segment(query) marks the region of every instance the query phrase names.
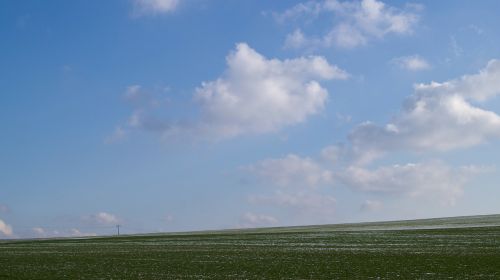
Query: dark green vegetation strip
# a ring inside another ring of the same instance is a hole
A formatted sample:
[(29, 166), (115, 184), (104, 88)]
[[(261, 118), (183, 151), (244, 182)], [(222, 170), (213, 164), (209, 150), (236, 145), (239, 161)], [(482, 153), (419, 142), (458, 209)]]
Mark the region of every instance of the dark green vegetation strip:
[(0, 279), (398, 279), (500, 279), (500, 226), (438, 229), (331, 231), (264, 232), (214, 233), (209, 234), (137, 236), (83, 239), (20, 241), (0, 243)]

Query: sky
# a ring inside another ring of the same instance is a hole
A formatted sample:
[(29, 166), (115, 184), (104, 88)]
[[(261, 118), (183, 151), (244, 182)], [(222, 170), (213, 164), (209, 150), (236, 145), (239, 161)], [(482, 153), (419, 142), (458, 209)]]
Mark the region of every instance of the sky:
[(290, 1), (171, 0), (47, 1), (0, 1), (0, 238), (20, 238), (114, 234), (119, 223), (121, 233), (147, 233), (215, 229), (322, 224), (500, 213), (500, 169), (500, 58), (499, 1), (414, 1), (344, 0)]

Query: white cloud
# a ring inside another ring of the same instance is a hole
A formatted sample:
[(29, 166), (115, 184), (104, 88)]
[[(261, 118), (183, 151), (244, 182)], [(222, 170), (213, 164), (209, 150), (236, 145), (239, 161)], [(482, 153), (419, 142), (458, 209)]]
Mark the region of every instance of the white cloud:
[[(484, 167), (470, 166), (465, 166), (457, 168), (451, 167), (439, 161), (430, 161), (419, 163), (409, 163), (401, 165), (380, 166), (376, 168), (367, 168), (356, 162), (348, 161), (339, 162), (338, 157), (347, 155), (340, 153), (334, 146), (322, 150), (321, 158), (326, 159), (322, 164), (320, 160), (314, 160), (310, 158), (302, 158), (292, 155), (279, 159), (267, 159), (246, 169), (265, 181), (277, 186), (291, 187), (285, 191), (277, 191), (274, 195), (268, 196), (250, 195), (249, 202), (261, 204), (261, 203), (294, 209), (298, 209), (304, 213), (334, 213), (335, 198), (327, 195), (321, 195), (316, 191), (307, 187), (322, 185), (332, 187), (343, 185), (361, 192), (400, 196), (405, 196), (417, 199), (429, 199), (444, 205), (453, 205), (463, 192), (463, 187), (470, 177), (488, 169)], [(331, 156), (335, 157), (332, 161)]]
[(389, 34), (410, 34), (418, 21), (418, 12), (419, 10), (407, 5), (404, 9), (400, 9), (389, 6), (380, 1), (374, 0), (351, 1), (345, 2), (334, 0), (327, 0), (320, 2), (311, 1), (304, 3), (300, 3), (280, 14), (275, 14), (275, 19), (281, 23), (294, 19), (305, 18), (309, 20), (316, 18), (322, 13), (326, 13), (332, 16), (333, 24), (328, 31), (319, 37), (310, 37), (305, 35), (299, 30), (295, 31), (287, 37), (286, 46), (299, 48), (307, 45), (317, 47), (327, 47), (336, 46), (346, 48), (351, 48), (366, 44), (369, 40), (382, 38)]
[(291, 154), (281, 158), (263, 160), (255, 164), (243, 167), (244, 170), (257, 177), (261, 183), (270, 184), (270, 187), (280, 187), (281, 189), (270, 195), (250, 195), (247, 200), (253, 204), (274, 207), (277, 209), (284, 209), (292, 219), (290, 224), (295, 224), (300, 220), (306, 223), (318, 223), (331, 222), (334, 216), (336, 201), (334, 197), (329, 195), (320, 193), (319, 186), (331, 186), (333, 183), (333, 172), (323, 167), (319, 162), (307, 157), (301, 157)]
[(382, 166), (371, 170), (358, 166), (350, 166), (338, 174), (338, 179), (350, 187), (364, 192), (392, 194), (401, 194), (416, 198), (434, 199), (444, 205), (453, 205), (456, 201), (463, 193), (463, 187), (468, 178), (483, 169), (476, 167), (470, 167), (452, 168), (441, 162), (435, 161), (421, 163), (411, 163), (403, 165)]
[(440, 161), (430, 160), (414, 163), (367, 167), (367, 163), (373, 163), (375, 159), (397, 151), (426, 152), (445, 151), (473, 146), (489, 141), (500, 139), (500, 116), (478, 106), (500, 94), (500, 61), (492, 60), (478, 74), (468, 75), (441, 83), (420, 84), (415, 86), (415, 92), (407, 99), (399, 113), (388, 124), (381, 126), (368, 122), (357, 126), (349, 135), (349, 143), (345, 145), (335, 145), (324, 148), (318, 159), (307, 157), (303, 158), (293, 155), (282, 158), (265, 160), (246, 168), (260, 178), (279, 186), (290, 186), (293, 191), (279, 192), (272, 196), (253, 196), (249, 202), (265, 202), (276, 205), (299, 205), (299, 202), (314, 201), (303, 205), (322, 205), (321, 201), (306, 197), (319, 195), (309, 189), (297, 189), (297, 186), (306, 186), (327, 185), (336, 186), (343, 185), (362, 192), (429, 200), (445, 205), (453, 205), (462, 194), (465, 185), (469, 178), (481, 172), (488, 171), (488, 168), (473, 166), (452, 167)]
[(289, 20), (295, 20), (301, 17), (309, 17), (307, 18), (318, 16), (322, 12), (323, 8), (323, 3), (314, 1), (308, 1), (310, 2), (300, 3), (282, 13), (273, 13), (275, 20), (280, 23), (285, 23)]
[(310, 158), (302, 158), (294, 154), (290, 154), (283, 158), (275, 159), (267, 159), (244, 168), (245, 170), (249, 171), (265, 181), (268, 181), (275, 185), (282, 186), (295, 186), (314, 187), (318, 185), (331, 183), (333, 175), (330, 171), (326, 170)]
[(178, 7), (180, 0), (133, 0), (133, 15), (137, 16), (152, 15), (170, 13), (174, 11)]
[(414, 56), (408, 56), (396, 58), (392, 60), (392, 63), (403, 69), (411, 71), (417, 71), (426, 70), (431, 68), (431, 66), (429, 62), (423, 58), (417, 55), (412, 55)]
[[(215, 139), (227, 138), (245, 134), (256, 134), (277, 131), (283, 127), (303, 122), (310, 116), (322, 111), (328, 99), (328, 91), (320, 85), (317, 80), (346, 79), (348, 76), (346, 72), (330, 64), (322, 57), (313, 56), (282, 60), (274, 59), (267, 59), (244, 43), (239, 43), (236, 48), (227, 58), (228, 68), (221, 77), (213, 81), (203, 83), (196, 91), (195, 100), (201, 107), (201, 120), (194, 126), (196, 131)], [(178, 131), (183, 131), (186, 127), (178, 127)]]
[(324, 46), (327, 47), (334, 45), (344, 48), (353, 48), (367, 43), (368, 39), (362, 32), (353, 26), (348, 24), (339, 24), (332, 29), (329, 33), (324, 36), (323, 41)]
[(100, 212), (98, 213), (93, 215), (87, 216), (83, 218), (84, 221), (91, 224), (104, 225), (115, 225), (120, 223), (120, 219), (113, 214), (112, 214), (105, 212)]
[(261, 227), (277, 225), (278, 221), (275, 217), (267, 215), (257, 214), (249, 212), (246, 212), (240, 219), (240, 223), (238, 227), (243, 228), (248, 228)]
[(458, 79), (451, 80), (443, 83), (420, 84), (416, 86), (416, 90), (429, 94), (444, 94), (449, 95), (456, 94), (468, 100), (479, 101), (485, 101), (496, 96), (500, 95), (500, 61), (495, 59), (489, 61), (484, 69), (480, 70), (478, 74), (470, 75), (466, 75)]
[(415, 93), (407, 99), (400, 113), (394, 117), (391, 122), (382, 127), (369, 122), (359, 125), (349, 136), (353, 151), (359, 155), (372, 155), (379, 156), (387, 152), (396, 150), (423, 151), (444, 151), (469, 147), (500, 138), (500, 116), (494, 112), (484, 109), (472, 104), (471, 102), (481, 102), (500, 94), (500, 61), (493, 60), (488, 63), (486, 68), (474, 75), (467, 75), (457, 79), (441, 83), (420, 84), (415, 87)]
[[(186, 136), (212, 140), (220, 140), (246, 134), (258, 134), (274, 132), (288, 126), (304, 122), (310, 116), (320, 113), (324, 108), (328, 99), (328, 91), (317, 82), (321, 80), (347, 79), (349, 75), (344, 71), (334, 65), (329, 64), (325, 58), (317, 56), (310, 56), (284, 60), (274, 59), (267, 59), (244, 43), (238, 43), (235, 50), (226, 57), (227, 68), (223, 74), (215, 80), (202, 83), (196, 90), (194, 97), (195, 103), (198, 107), (199, 116), (188, 119), (165, 119), (165, 112), (160, 112), (162, 101), (148, 96), (140, 86), (134, 85), (129, 87), (124, 98), (133, 104), (134, 110), (125, 127), (129, 129), (141, 129), (159, 132), (166, 138)], [(116, 139), (116, 133), (107, 138)], [(123, 133), (119, 129), (118, 136)]]
[(311, 44), (310, 39), (306, 38), (302, 31), (300, 29), (296, 29), (293, 33), (288, 34), (285, 41), (285, 48), (289, 48), (293, 49), (298, 48), (302, 48), (306, 46)]
[(95, 214), (95, 218), (98, 223), (105, 224), (116, 224), (118, 223), (118, 219), (115, 215), (104, 212), (101, 212), (96, 215)]
[(321, 159), (329, 163), (330, 164), (337, 164), (342, 160), (345, 158), (345, 150), (343, 147), (336, 145), (332, 145), (326, 147), (321, 150)]
[(2, 235), (8, 237), (12, 236), (13, 235), (13, 231), (12, 226), (11, 226), (7, 224), (2, 220), (0, 220), (0, 236)]
[(336, 201), (334, 197), (330, 195), (320, 193), (319, 186), (332, 186), (333, 182), (333, 171), (327, 169), (314, 159), (291, 154), (281, 158), (263, 160), (255, 164), (244, 167), (243, 169), (256, 176), (259, 180), (265, 184), (270, 184), (270, 187), (278, 187), (282, 188), (269, 195), (250, 195), (248, 199), (251, 204), (270, 206), (279, 209), (284, 209), (291, 216), (293, 225), (300, 220), (306, 223), (318, 223), (331, 222), (334, 216), (335, 211)]

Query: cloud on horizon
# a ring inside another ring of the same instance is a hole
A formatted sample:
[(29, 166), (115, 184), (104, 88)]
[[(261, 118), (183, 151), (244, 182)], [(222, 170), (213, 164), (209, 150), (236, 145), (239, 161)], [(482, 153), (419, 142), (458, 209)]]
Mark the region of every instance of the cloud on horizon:
[(13, 229), (10, 225), (5, 223), (4, 221), (0, 219), (0, 236), (10, 237), (13, 236)]
[(248, 198), (248, 202), (253, 205), (260, 206), (273, 207), (284, 210), (290, 215), (291, 215), (298, 219), (316, 223), (324, 223), (333, 222), (335, 217), (337, 201), (336, 198), (331, 195), (325, 194), (318, 191), (306, 188), (299, 188), (283, 190), (278, 190), (271, 194), (265, 195), (250, 195)]
[(240, 228), (250, 228), (263, 227), (276, 226), (278, 222), (278, 221), (275, 217), (267, 215), (260, 214), (256, 214), (251, 212), (247, 212), (241, 216), (240, 221), (237, 227)]
[(90, 224), (108, 226), (113, 226), (118, 224), (122, 221), (115, 215), (110, 213), (104, 212), (99, 212), (99, 213), (83, 217), (82, 221), (87, 223)]

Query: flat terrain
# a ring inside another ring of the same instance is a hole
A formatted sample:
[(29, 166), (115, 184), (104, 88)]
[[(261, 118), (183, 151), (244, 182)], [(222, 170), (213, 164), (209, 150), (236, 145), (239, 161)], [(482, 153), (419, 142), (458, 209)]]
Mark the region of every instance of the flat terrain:
[(241, 230), (214, 231), (153, 235), (67, 239), (0, 241), (0, 279), (399, 279), (500, 279), (500, 215), (481, 216), (390, 222)]

